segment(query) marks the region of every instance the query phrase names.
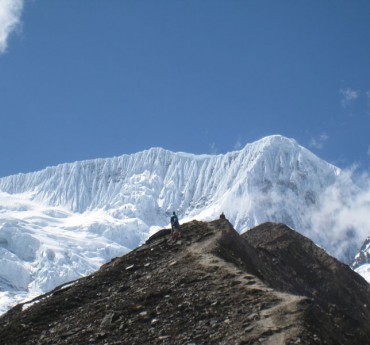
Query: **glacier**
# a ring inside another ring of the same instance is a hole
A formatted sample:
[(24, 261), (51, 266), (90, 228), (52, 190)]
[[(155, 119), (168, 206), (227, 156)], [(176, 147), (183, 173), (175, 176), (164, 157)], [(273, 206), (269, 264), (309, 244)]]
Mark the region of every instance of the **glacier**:
[(367, 230), (365, 223), (351, 229), (347, 226), (334, 231), (337, 225), (335, 210), (324, 207), (333, 195), (343, 203), (361, 192), (348, 175), (336, 167), (322, 160), (294, 140), (278, 135), (273, 135), (246, 145), (242, 150), (216, 155), (197, 155), (180, 152), (176, 153), (160, 148), (152, 148), (135, 154), (63, 164), (35, 172), (4, 177), (0, 179), (0, 313), (16, 303), (48, 291), (59, 285), (91, 273), (113, 257), (125, 254), (142, 243), (158, 229), (168, 226), (170, 216), (175, 209), (181, 222), (193, 220), (211, 220), (217, 218), (222, 211), (238, 231), (242, 232), (266, 221), (285, 223), (313, 240), (332, 254), (347, 262), (363, 240), (362, 236)]

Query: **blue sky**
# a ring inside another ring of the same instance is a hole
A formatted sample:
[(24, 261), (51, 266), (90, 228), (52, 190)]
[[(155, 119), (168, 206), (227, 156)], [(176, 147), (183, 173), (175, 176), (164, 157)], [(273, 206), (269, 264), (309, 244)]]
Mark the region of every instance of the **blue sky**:
[(196, 153), (223, 153), (241, 148), (247, 143), (272, 134), (281, 134), (296, 140), (322, 158), (342, 168), (357, 164), (366, 172), (370, 168), (370, 2), (366, 0), (289, 1), (241, 0), (165, 0), (108, 0), (0, 0), (0, 111), (1, 123), (0, 146), (0, 176), (33, 171), (61, 163), (133, 153), (155, 146), (177, 151)]

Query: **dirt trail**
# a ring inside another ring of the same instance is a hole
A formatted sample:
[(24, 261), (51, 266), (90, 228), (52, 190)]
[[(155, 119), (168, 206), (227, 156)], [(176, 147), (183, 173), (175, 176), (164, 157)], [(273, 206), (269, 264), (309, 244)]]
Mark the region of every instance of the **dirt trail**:
[(250, 325), (246, 327), (250, 330), (249, 337), (253, 339), (258, 339), (259, 344), (272, 345), (285, 345), (289, 339), (298, 339), (301, 329), (299, 320), (302, 320), (302, 302), (306, 300), (306, 297), (296, 296), (276, 291), (266, 286), (260, 279), (255, 276), (242, 271), (233, 264), (213, 254), (214, 249), (217, 247), (217, 243), (220, 239), (223, 231), (228, 231), (226, 227), (222, 230), (215, 228), (213, 223), (207, 224), (209, 231), (209, 237), (205, 235), (205, 239), (194, 244), (186, 250), (193, 255), (201, 266), (207, 271), (217, 269), (219, 273), (220, 277), (227, 276), (232, 284), (238, 285), (243, 294), (250, 295), (259, 292), (264, 294), (268, 300), (272, 300), (271, 307), (264, 305), (265, 309), (261, 310), (257, 315), (252, 315)]

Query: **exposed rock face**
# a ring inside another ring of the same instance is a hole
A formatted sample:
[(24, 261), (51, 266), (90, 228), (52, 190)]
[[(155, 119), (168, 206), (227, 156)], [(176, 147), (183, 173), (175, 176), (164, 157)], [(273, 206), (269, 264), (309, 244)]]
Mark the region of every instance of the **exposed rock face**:
[(368, 237), (364, 242), (354, 260), (351, 265), (352, 268), (355, 269), (361, 266), (361, 265), (368, 264), (370, 263), (370, 237)]
[(226, 219), (208, 223), (195, 221), (182, 225), (182, 238), (174, 243), (169, 237), (169, 230), (165, 228), (148, 240), (146, 244), (124, 256), (113, 260), (92, 275), (58, 288), (28, 304), (19, 305), (11, 310), (0, 319), (0, 338), (2, 344), (202, 344), (322, 344), (363, 345), (370, 344), (370, 287), (363, 278), (316, 246), (309, 240), (281, 224), (266, 223), (240, 236)]

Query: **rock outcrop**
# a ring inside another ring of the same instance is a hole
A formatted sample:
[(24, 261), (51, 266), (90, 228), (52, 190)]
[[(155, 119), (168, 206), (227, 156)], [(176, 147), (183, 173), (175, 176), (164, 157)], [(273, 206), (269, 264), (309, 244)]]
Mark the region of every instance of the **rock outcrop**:
[(30, 302), (16, 306), (0, 318), (0, 338), (2, 344), (210, 344), (320, 344), (335, 345), (370, 344), (370, 287), (367, 282), (348, 267), (331, 257), (309, 240), (282, 224), (265, 223), (240, 236), (227, 220), (217, 220), (209, 223), (194, 221), (182, 225), (181, 238), (176, 242), (171, 241), (168, 228), (161, 230), (140, 247), (124, 256), (114, 259), (92, 275), (64, 285)]
[(351, 264), (351, 266), (354, 270), (355, 269), (363, 265), (368, 264), (370, 263), (370, 237), (368, 237), (364, 242), (355, 258)]

